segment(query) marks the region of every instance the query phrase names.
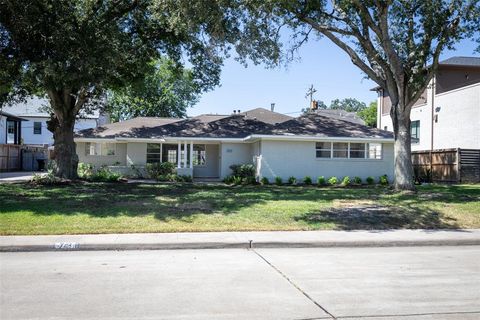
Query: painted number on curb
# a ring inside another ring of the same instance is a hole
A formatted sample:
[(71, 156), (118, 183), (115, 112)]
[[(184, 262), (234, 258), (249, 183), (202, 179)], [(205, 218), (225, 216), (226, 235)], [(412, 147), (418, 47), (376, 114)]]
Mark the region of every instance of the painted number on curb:
[(79, 243), (71, 242), (58, 242), (60, 243), (55, 243), (54, 246), (55, 249), (64, 249), (62, 250), (71, 249), (78, 249), (79, 247)]

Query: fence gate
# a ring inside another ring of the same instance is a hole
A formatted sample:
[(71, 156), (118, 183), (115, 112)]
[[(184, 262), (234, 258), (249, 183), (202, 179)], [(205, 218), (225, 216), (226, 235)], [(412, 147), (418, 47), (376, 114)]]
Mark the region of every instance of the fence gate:
[(21, 145), (5, 144), (0, 144), (0, 171), (16, 171), (21, 170)]

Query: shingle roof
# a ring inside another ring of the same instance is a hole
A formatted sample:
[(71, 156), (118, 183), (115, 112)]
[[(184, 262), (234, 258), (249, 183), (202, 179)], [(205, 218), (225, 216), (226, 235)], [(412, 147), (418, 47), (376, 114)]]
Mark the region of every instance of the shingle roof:
[(276, 112), (271, 111), (267, 109), (261, 108), (254, 108), (256, 109), (249, 110), (239, 114), (244, 115), (250, 119), (254, 119), (266, 123), (271, 124), (275, 124), (280, 123), (293, 119), (292, 117)]
[(440, 66), (441, 65), (470, 66), (476, 67), (480, 67), (480, 57), (469, 57), (455, 56), (439, 62)]
[(363, 120), (354, 112), (347, 112), (343, 110), (329, 109), (318, 109), (316, 112), (317, 114), (337, 119), (351, 122), (363, 125), (365, 124), (364, 120)]
[(255, 119), (251, 119), (241, 114), (237, 114), (210, 121), (200, 117), (185, 119), (153, 118), (138, 118), (108, 125), (94, 129), (89, 129), (78, 132), (77, 137), (84, 138), (139, 138), (144, 139), (177, 138), (245, 138), (253, 134), (264, 135), (290, 136), (294, 135), (320, 137), (342, 137), (365, 138), (393, 138), (392, 133), (343, 120), (336, 119), (315, 114), (310, 114), (289, 120), (280, 124), (273, 125)]
[(315, 113), (311, 113), (288, 121), (276, 126), (271, 130), (271, 134), (278, 135), (296, 135), (322, 137), (340, 137), (363, 138), (393, 138), (393, 134), (390, 132), (342, 120), (324, 116)]

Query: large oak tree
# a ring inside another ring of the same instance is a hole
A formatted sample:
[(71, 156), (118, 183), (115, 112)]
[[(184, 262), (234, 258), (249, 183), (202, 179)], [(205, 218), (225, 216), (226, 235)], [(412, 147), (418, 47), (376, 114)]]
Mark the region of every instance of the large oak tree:
[[(356, 66), (369, 78), (378, 84), (389, 96), (392, 102), (392, 106), (390, 114), (393, 122), (395, 145), (395, 189), (400, 190), (413, 190), (413, 170), (411, 161), (410, 110), (428, 86), (437, 69), (440, 55), (444, 49), (453, 47), (455, 43), (466, 38), (478, 38), (480, 26), (479, 21), (479, 0), (340, 0), (333, 1), (318, 0), (239, 0), (243, 7), (241, 16), (245, 30), (245, 38), (256, 38), (259, 45), (269, 48), (281, 58), (280, 49), (289, 56), (310, 38), (326, 37), (348, 55), (352, 63)], [(285, 27), (290, 29), (290, 41), (286, 41), (280, 30)], [(330, 59), (319, 50), (317, 59)], [(291, 46), (285, 46), (285, 42), (289, 42)]]
[(140, 0), (34, 0), (28, 1), (0, 0), (0, 104), (20, 95), (48, 95), (53, 115), (49, 125), (53, 130), (58, 176), (66, 178), (76, 178), (78, 159), (75, 148), (73, 128), (77, 115), (86, 109), (108, 89), (121, 88), (141, 79), (152, 60), (165, 56), (178, 63), (188, 60), (192, 69), (193, 77), (202, 84), (203, 89), (218, 85), (221, 58), (230, 26), (223, 19), (224, 13), (215, 1), (182, 2), (163, 0), (154, 1)]

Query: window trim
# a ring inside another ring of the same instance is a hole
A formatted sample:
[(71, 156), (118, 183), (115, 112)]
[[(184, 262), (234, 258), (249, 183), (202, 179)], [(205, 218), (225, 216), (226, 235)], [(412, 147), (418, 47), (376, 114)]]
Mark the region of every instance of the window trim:
[[(96, 157), (115, 157), (117, 154), (117, 143), (113, 142), (86, 142), (85, 145), (85, 156)], [(113, 149), (114, 153), (110, 155), (108, 154), (103, 154), (103, 149), (106, 144), (110, 144), (114, 146)], [(90, 152), (90, 148), (92, 144), (98, 144), (99, 146), (99, 153), (97, 154), (93, 154), (93, 156)]]
[[(42, 133), (42, 122), (40, 121), (34, 121), (33, 124), (33, 134), (36, 135), (41, 135)], [(36, 128), (36, 124), (37, 125), (39, 124), (40, 127), (38, 128)], [(36, 132), (37, 129), (39, 129), (39, 132)]]
[[(381, 142), (342, 142), (320, 141), (316, 141), (315, 144), (315, 159), (320, 161), (329, 160), (343, 160), (341, 159), (348, 160), (359, 161), (382, 160), (384, 159), (383, 154), (384, 144)], [(333, 143), (347, 143), (347, 157), (333, 157), (334, 148), (333, 147)], [(360, 144), (364, 144), (364, 158), (353, 158), (350, 156), (351, 148), (351, 143)], [(328, 149), (317, 148), (317, 143), (319, 142), (326, 143), (330, 143), (330, 157), (317, 157), (316, 155), (319, 150), (325, 151)], [(370, 158), (370, 144), (376, 144), (380, 145), (380, 151), (379, 158)]]
[[(411, 139), (411, 144), (419, 144), (420, 142), (420, 130), (421, 124), (420, 120), (413, 120), (415, 121), (411, 121), (410, 131)], [(413, 126), (414, 122), (416, 124), (415, 129), (416, 133), (414, 139), (412, 131), (414, 127)]]

